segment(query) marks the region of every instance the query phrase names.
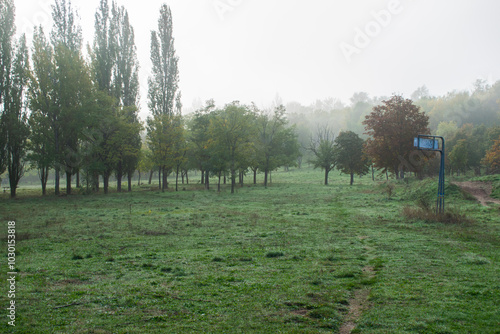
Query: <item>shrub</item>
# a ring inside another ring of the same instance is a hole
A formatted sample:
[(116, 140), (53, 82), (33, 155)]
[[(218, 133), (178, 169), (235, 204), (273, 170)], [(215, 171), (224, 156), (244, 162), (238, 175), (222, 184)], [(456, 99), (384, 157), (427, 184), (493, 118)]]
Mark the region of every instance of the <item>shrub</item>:
[(393, 183), (387, 182), (385, 182), (383, 190), (386, 195), (387, 193), (387, 198), (390, 199), (391, 199), (394, 193), (394, 191), (395, 187)]

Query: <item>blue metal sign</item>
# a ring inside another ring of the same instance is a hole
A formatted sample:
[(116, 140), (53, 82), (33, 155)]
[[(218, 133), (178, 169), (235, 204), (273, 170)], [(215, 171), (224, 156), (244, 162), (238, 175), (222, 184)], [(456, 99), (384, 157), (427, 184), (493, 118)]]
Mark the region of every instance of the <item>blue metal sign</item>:
[[(445, 209), (445, 199), (444, 201), (445, 193), (445, 138), (438, 136), (422, 135), (418, 135), (418, 137), (414, 139), (414, 146), (421, 150), (426, 150), (439, 151), (441, 154), (441, 161), (440, 168), (438, 189), (437, 202), (436, 212), (439, 214), (443, 214)], [(439, 138), (442, 142), (441, 148), (439, 148)]]
[(414, 139), (414, 146), (416, 147), (420, 150), (433, 150), (438, 151), (439, 149), (439, 143), (438, 139), (435, 139), (418, 137)]

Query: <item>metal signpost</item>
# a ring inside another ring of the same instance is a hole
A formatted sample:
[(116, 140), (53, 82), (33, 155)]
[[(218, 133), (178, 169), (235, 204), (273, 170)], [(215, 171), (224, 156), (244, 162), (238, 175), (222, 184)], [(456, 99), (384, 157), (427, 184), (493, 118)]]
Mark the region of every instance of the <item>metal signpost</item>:
[[(445, 207), (445, 203), (444, 199), (445, 193), (445, 142), (444, 138), (440, 136), (422, 135), (418, 135), (418, 137), (414, 139), (414, 146), (421, 150), (433, 151), (437, 151), (441, 153), (441, 159), (439, 177), (439, 181), (436, 213), (440, 214), (444, 213)], [(439, 146), (439, 138), (442, 142), (441, 149)]]

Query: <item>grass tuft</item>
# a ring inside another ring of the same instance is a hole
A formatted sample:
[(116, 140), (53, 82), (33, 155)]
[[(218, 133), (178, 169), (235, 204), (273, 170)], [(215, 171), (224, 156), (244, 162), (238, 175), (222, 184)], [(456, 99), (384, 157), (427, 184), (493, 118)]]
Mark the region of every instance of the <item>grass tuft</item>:
[(267, 258), (277, 258), (285, 256), (283, 252), (276, 251), (274, 252), (268, 252), (266, 255)]

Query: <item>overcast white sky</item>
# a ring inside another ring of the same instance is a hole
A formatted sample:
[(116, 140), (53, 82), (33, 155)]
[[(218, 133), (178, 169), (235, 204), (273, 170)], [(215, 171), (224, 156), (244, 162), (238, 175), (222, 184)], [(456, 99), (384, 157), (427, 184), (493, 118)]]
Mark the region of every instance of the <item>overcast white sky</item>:
[[(399, 92), (409, 97), (416, 88), (425, 84), (433, 95), (442, 95), (449, 91), (470, 89), (477, 78), (485, 79), (492, 83), (500, 79), (500, 1), (494, 0), (265, 0), (117, 0), (118, 5), (124, 5), (128, 11), (135, 31), (141, 70), (141, 83), (142, 117), (147, 116), (147, 79), (149, 67), (150, 31), (156, 29), (160, 6), (166, 2), (172, 9), (177, 53), (180, 58), (180, 83), (185, 107), (190, 108), (196, 98), (204, 101), (213, 97), (219, 106), (237, 99), (244, 103), (254, 102), (261, 107), (269, 106), (278, 93), (285, 102), (296, 101), (306, 105), (328, 97), (338, 98), (347, 103), (354, 92), (365, 91), (372, 96), (390, 95)], [(55, 0), (15, 0), (18, 33), (26, 32), (29, 40), (34, 25), (44, 24), (47, 33), (51, 28), (50, 6)], [(86, 43), (92, 43), (94, 32), (94, 15), (100, 0), (72, 0), (73, 7), (79, 11)]]

